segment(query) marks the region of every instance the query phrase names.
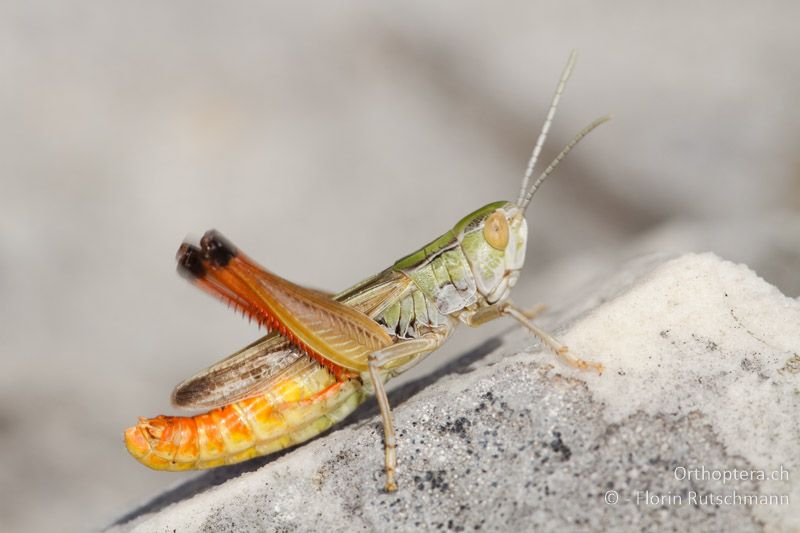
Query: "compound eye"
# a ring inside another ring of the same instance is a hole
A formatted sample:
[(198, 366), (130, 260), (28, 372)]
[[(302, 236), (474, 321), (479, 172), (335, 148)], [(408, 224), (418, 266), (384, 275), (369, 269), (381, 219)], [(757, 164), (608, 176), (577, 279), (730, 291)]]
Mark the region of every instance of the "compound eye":
[(500, 251), (505, 250), (509, 240), (509, 229), (506, 217), (502, 212), (498, 210), (491, 214), (485, 221), (483, 233), (486, 240), (492, 247)]

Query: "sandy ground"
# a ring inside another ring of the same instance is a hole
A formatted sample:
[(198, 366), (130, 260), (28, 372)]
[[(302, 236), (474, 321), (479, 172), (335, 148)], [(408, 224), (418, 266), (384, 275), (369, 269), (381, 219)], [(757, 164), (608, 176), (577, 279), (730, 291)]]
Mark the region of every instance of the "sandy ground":
[[(183, 238), (215, 227), (270, 269), (300, 283), (337, 290), (371, 274), (437, 236), (467, 212), (490, 201), (513, 197), (561, 68), (571, 47), (582, 52), (544, 155), (551, 158), (578, 129), (595, 117), (612, 111), (616, 118), (579, 147), (535, 200), (528, 218), (531, 230), (527, 269), (514, 297), (522, 303), (550, 302), (636, 253), (674, 248), (708, 250), (747, 264), (792, 297), (800, 294), (799, 160), (800, 75), (797, 3), (786, 1), (736, 6), (723, 2), (654, 4), (635, 2), (505, 3), (502, 8), (481, 2), (407, 3), (400, 7), (345, 2), (296, 5), (289, 3), (59, 3), (10, 1), (0, 6), (0, 296), (0, 530), (80, 530), (104, 526), (149, 496), (192, 476), (150, 472), (126, 456), (120, 433), (138, 416), (170, 411), (169, 393), (176, 382), (258, 336), (254, 328), (174, 275), (174, 253)], [(415, 377), (504, 328), (463, 332)]]

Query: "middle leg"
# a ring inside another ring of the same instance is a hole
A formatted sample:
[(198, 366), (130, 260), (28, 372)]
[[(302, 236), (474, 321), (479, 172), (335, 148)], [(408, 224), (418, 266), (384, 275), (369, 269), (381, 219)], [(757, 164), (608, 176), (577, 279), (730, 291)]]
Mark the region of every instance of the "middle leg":
[(368, 361), (370, 379), (379, 405), (384, 431), (386, 489), (389, 493), (398, 489), (395, 478), (397, 461), (396, 456), (396, 438), (391, 411), (384, 385), (384, 372), (392, 367), (392, 363), (433, 351), (441, 345), (444, 339), (439, 335), (432, 333), (417, 339), (405, 340), (381, 350), (370, 354)]

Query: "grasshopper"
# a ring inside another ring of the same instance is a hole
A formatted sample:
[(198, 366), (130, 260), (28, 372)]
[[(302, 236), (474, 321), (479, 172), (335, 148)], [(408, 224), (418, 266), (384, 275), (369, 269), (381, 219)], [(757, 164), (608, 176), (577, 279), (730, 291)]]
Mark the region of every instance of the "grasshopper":
[(198, 246), (184, 242), (177, 255), (179, 273), (268, 329), (269, 334), (178, 385), (171, 396), (174, 406), (208, 410), (203, 414), (188, 417), (164, 416), (141, 420), (125, 432), (126, 449), (144, 465), (161, 470), (203, 469), (239, 462), (298, 444), (318, 435), (348, 415), (369, 395), (377, 396), (384, 432), (386, 491), (396, 491), (396, 440), (391, 411), (384, 386), (387, 380), (400, 374), (440, 347), (460, 323), (474, 327), (506, 315), (518, 321), (562, 360), (575, 368), (602, 371), (602, 365), (571, 357), (566, 346), (531, 321), (537, 311), (527, 312), (513, 305), (508, 297), (523, 267), (527, 236), (525, 211), (538, 188), (573, 147), (592, 130), (611, 117), (599, 118), (580, 131), (531, 185), (533, 171), (576, 58), (574, 51), (566, 64), (526, 170), (516, 202), (493, 202), (467, 215), (450, 230), (412, 254), (407, 255), (382, 272), (336, 295), (302, 287), (262, 268), (215, 231), (206, 232)]

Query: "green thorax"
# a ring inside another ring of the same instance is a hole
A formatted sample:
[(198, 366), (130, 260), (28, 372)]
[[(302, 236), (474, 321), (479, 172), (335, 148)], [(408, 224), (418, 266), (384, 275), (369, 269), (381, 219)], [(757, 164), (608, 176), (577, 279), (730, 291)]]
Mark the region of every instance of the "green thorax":
[(464, 217), (453, 228), (419, 250), (399, 260), (394, 264), (393, 269), (409, 276), (422, 293), (433, 302), (442, 314), (449, 314), (474, 304), (477, 300), (476, 282), (469, 262), (460, 243), (464, 234), (480, 227), (487, 216), (509, 203), (504, 201), (489, 204)]

